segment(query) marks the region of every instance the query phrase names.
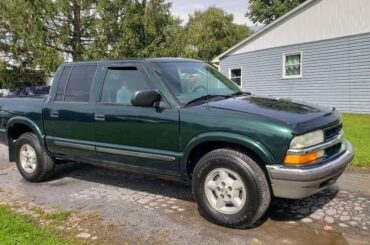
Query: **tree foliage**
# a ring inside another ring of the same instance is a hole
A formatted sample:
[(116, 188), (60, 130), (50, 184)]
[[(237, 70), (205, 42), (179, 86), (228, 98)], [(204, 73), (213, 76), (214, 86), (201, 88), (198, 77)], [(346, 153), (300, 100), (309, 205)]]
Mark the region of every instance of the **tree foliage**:
[(24, 69), (16, 67), (12, 69), (0, 69), (0, 88), (5, 88), (10, 90), (11, 91), (15, 91), (17, 88), (25, 86), (41, 85), (44, 84), (45, 73), (41, 71), (37, 71), (28, 69)]
[(209, 63), (216, 56), (222, 53), (243, 39), (249, 36), (251, 33), (250, 29), (246, 26), (233, 23), (233, 15), (227, 13), (221, 9), (214, 7), (210, 7), (205, 12), (197, 11), (192, 15), (189, 16), (189, 21), (186, 27), (186, 40), (185, 54), (191, 57), (200, 59)]
[(93, 33), (94, 39), (89, 57), (95, 58), (150, 57), (155, 56), (173, 56), (177, 54), (178, 50), (174, 45), (182, 30), (181, 21), (171, 15), (170, 10), (171, 5), (163, 0), (139, 1), (112, 1), (100, 0), (97, 6), (97, 14), (102, 17), (96, 20), (96, 27)]
[(0, 74), (0, 86), (9, 88), (29, 84), (42, 83), (42, 77), (51, 74), (62, 62), (98, 59), (115, 59), (129, 57), (148, 57), (181, 56), (204, 60), (210, 62), (212, 58), (221, 53), (249, 35), (250, 31), (246, 26), (234, 24), (232, 15), (226, 13), (220, 9), (212, 7), (203, 12), (197, 11), (191, 16), (189, 21), (184, 27), (181, 20), (170, 13), (171, 4), (163, 0), (0, 0), (0, 7)]
[[(2, 65), (2, 74), (15, 74), (6, 70), (18, 71), (12, 78), (19, 82), (21, 77), (25, 85), (35, 83), (35, 79), (42, 77), (53, 72), (59, 64), (70, 57), (74, 60), (82, 60), (84, 52), (91, 39), (90, 33), (93, 26), (93, 15), (91, 11), (94, 1), (86, 0), (39, 0), (35, 1), (17, 0), (2, 0), (0, 3), (0, 30), (2, 30), (0, 41), (0, 50), (3, 54), (3, 59), (7, 65)], [(1, 83), (12, 82), (5, 79)], [(43, 83), (41, 79), (38, 83)]]
[(296, 7), (307, 0), (250, 0), (249, 5), (248, 11), (245, 15), (254, 23), (268, 24), (270, 23), (291, 10)]

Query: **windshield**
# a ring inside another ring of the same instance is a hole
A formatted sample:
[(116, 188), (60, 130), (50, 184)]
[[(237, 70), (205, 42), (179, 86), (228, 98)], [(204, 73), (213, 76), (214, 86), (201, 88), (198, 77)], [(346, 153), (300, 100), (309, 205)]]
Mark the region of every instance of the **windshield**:
[(195, 99), (210, 95), (215, 96), (217, 95), (221, 96), (230, 95), (241, 91), (237, 85), (219, 72), (208, 65), (200, 62), (184, 62), (155, 62), (154, 67), (157, 73), (169, 87), (172, 92), (177, 98), (180, 103), (184, 105)]

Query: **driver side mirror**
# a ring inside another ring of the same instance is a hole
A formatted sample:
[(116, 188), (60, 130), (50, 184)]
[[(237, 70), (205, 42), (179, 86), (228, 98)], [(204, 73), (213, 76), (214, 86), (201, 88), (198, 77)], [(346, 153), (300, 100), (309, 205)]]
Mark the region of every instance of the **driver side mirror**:
[(139, 90), (134, 93), (131, 100), (131, 104), (134, 106), (150, 107), (156, 104), (154, 103), (159, 101), (161, 97), (160, 93), (156, 90)]

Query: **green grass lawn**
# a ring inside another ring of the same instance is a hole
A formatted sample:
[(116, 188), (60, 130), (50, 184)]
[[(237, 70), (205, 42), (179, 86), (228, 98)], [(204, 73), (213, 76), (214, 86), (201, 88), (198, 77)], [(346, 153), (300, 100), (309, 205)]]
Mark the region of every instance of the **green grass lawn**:
[(355, 151), (355, 157), (351, 165), (358, 167), (370, 167), (370, 115), (352, 114), (343, 114), (343, 121), (345, 138), (349, 140), (353, 144)]
[(37, 227), (31, 218), (17, 213), (4, 206), (0, 206), (0, 245), (13, 245), (17, 244), (32, 245), (55, 245), (76, 244), (72, 240), (64, 239), (60, 237), (55, 233), (48, 229), (42, 228)]

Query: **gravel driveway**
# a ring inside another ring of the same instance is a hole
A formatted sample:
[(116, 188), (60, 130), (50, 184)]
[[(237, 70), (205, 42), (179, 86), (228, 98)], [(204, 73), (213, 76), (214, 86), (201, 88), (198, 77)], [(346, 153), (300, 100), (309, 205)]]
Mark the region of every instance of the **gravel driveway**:
[(57, 174), (55, 178), (47, 182), (36, 184), (31, 184), (24, 181), (18, 173), (14, 165), (8, 163), (7, 158), (6, 147), (0, 146), (0, 198), (5, 195), (14, 195), (23, 202), (39, 203), (46, 206), (57, 206), (63, 209), (78, 210), (83, 213), (98, 213), (101, 218), (94, 228), (96, 233), (113, 243), (120, 244), (124, 242), (141, 244), (248, 244), (370, 244), (370, 172), (366, 170), (347, 171), (341, 178), (338, 185), (314, 196), (300, 201), (278, 199), (274, 200), (266, 217), (253, 229), (238, 230), (228, 229), (214, 225), (208, 222), (198, 214), (196, 206), (192, 198), (190, 186), (140, 175), (83, 164), (71, 163), (57, 167)]

